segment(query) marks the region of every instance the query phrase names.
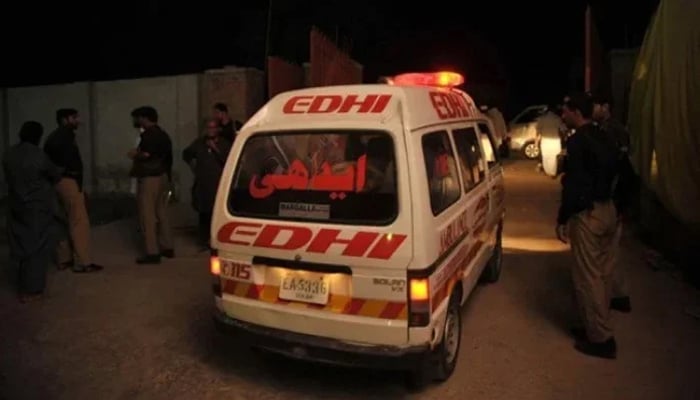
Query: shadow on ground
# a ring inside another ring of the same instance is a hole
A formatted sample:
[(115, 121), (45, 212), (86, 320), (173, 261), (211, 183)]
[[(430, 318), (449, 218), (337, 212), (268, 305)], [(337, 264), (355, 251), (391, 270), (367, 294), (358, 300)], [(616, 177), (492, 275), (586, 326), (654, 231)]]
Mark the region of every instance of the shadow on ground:
[[(508, 280), (513, 280), (517, 282), (507, 286), (508, 294), (514, 300), (520, 301), (525, 309), (548, 320), (551, 325), (568, 334), (573, 318), (574, 309), (573, 285), (571, 280), (570, 267), (571, 258), (569, 253), (564, 251), (554, 252), (532, 252), (520, 250), (504, 250), (504, 259), (508, 258), (508, 265), (514, 266), (505, 271)], [(535, 275), (537, 284), (533, 284), (533, 275)], [(527, 268), (519, 268), (515, 266), (527, 266)]]
[(308, 398), (314, 394), (323, 393), (325, 398), (401, 398), (406, 395), (404, 374), (397, 371), (380, 371), (368, 369), (340, 367), (296, 360), (237, 344), (234, 339), (215, 329), (211, 317), (211, 308), (203, 305), (194, 312), (202, 317), (197, 319), (191, 324), (190, 333), (192, 346), (190, 350), (204, 363), (225, 375), (233, 375), (246, 381), (253, 381), (266, 391), (285, 391), (285, 398)]

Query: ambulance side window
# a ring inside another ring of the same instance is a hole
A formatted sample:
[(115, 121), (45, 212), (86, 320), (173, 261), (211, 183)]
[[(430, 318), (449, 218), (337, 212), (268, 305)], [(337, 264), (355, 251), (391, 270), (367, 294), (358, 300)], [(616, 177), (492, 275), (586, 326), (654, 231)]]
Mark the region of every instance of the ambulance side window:
[(453, 130), (453, 136), (459, 157), (459, 162), (465, 184), (465, 192), (467, 192), (479, 184), (485, 177), (485, 170), (484, 161), (480, 149), (476, 130), (472, 127), (457, 129)]
[(445, 210), (459, 199), (461, 194), (459, 179), (456, 166), (454, 153), (447, 131), (439, 131), (426, 134), (422, 138), (422, 145), (426, 170), (428, 179), (429, 192), (432, 212), (436, 216)]
[(488, 124), (481, 122), (478, 126), (480, 133), (481, 144), (489, 167), (497, 165), (499, 161), (498, 154), (496, 150), (497, 146), (496, 146), (494, 141), (493, 134), (489, 128)]

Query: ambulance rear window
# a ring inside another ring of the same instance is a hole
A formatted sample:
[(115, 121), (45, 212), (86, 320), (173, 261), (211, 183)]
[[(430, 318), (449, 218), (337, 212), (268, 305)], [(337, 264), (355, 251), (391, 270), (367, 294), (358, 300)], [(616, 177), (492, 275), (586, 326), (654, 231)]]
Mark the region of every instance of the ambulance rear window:
[(314, 130), (260, 133), (250, 137), (245, 144), (237, 165), (228, 200), (229, 209), (233, 215), (258, 218), (307, 221), (345, 224), (388, 225), (396, 218), (398, 207), (394, 145), (392, 138), (387, 132), (368, 130)]

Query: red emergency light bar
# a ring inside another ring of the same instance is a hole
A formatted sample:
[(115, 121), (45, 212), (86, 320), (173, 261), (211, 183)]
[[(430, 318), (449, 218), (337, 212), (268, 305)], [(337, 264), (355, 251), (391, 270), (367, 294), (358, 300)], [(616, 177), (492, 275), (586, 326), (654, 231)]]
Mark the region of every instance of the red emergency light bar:
[(463, 84), (465, 80), (461, 74), (447, 71), (440, 71), (442, 72), (426, 73), (407, 73), (394, 76), (391, 84), (398, 85), (436, 86), (443, 87), (454, 87)]

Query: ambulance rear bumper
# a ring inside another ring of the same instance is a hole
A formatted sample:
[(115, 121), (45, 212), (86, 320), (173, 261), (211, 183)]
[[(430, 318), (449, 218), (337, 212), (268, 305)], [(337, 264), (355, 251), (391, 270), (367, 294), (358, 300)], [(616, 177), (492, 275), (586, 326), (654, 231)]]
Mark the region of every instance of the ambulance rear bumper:
[(304, 334), (266, 327), (231, 318), (221, 311), (217, 310), (214, 317), (215, 324), (221, 332), (236, 337), (238, 342), (297, 359), (347, 367), (367, 367), (375, 369), (410, 370), (422, 365), (430, 351), (429, 345), (405, 347), (370, 345), (369, 346), (354, 344), (334, 339)]

